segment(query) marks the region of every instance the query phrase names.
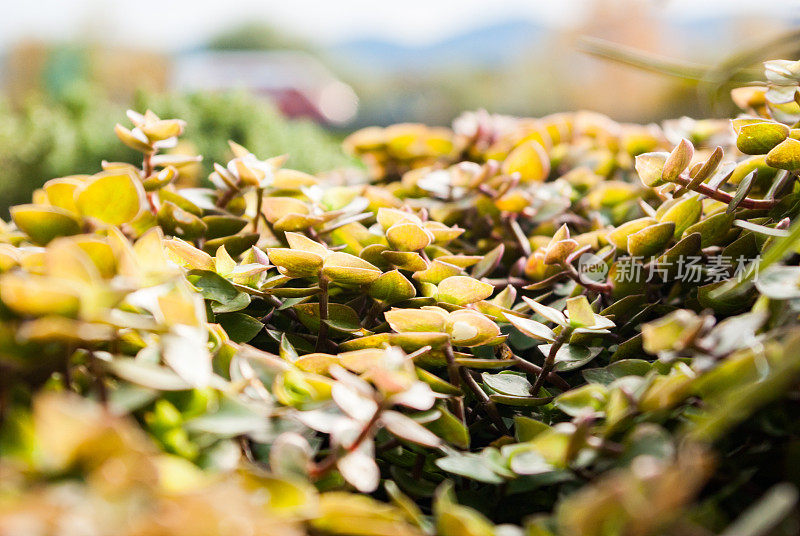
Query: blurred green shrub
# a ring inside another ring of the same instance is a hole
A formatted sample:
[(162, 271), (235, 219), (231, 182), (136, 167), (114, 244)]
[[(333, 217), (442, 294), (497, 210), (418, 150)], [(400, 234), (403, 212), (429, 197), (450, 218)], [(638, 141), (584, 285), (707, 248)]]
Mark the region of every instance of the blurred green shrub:
[[(139, 156), (106, 135), (123, 114), (125, 107), (110, 101), (84, 85), (67, 93), (54, 102), (34, 98), (20, 109), (15, 109), (6, 101), (0, 99), (0, 167), (4, 176), (0, 182), (0, 210), (5, 215), (9, 206), (29, 201), (32, 191), (51, 178), (99, 171), (101, 160), (136, 162)], [(184, 140), (205, 156), (201, 178), (210, 173), (214, 162), (226, 162), (230, 157), (226, 140), (234, 140), (263, 155), (291, 154), (289, 162), (293, 169), (314, 173), (355, 164), (341, 150), (337, 138), (311, 122), (287, 120), (268, 103), (244, 92), (217, 94), (157, 95), (142, 93), (137, 96), (135, 106), (139, 109), (152, 109), (161, 115), (186, 117), (189, 124)]]

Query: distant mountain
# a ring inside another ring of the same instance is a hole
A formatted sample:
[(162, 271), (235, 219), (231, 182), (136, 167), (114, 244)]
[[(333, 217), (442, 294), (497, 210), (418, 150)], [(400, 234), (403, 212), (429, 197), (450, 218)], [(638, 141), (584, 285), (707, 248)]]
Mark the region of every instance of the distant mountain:
[(430, 44), (411, 46), (383, 40), (378, 38), (360, 39), (341, 43), (330, 48), (327, 53), (334, 59), (354, 67), (372, 70), (378, 69), (386, 71), (429, 70), (436, 69), (444, 65), (483, 66), (500, 65), (514, 59), (517, 54), (523, 53), (545, 37), (549, 28), (526, 21), (509, 21), (480, 27)]

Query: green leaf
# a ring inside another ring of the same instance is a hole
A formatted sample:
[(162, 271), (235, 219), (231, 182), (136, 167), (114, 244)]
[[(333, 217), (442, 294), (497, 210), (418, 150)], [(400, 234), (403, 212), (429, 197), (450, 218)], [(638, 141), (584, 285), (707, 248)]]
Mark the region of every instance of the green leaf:
[(192, 270), (187, 273), (187, 278), (200, 292), (205, 299), (215, 302), (211, 304), (212, 310), (216, 313), (225, 313), (238, 311), (243, 309), (250, 304), (250, 295), (235, 288), (233, 284), (215, 272), (204, 270)]
[(550, 426), (538, 420), (528, 417), (520, 415), (516, 415), (514, 418), (514, 422), (515, 434), (517, 441), (522, 442), (530, 441), (543, 432), (550, 429)]
[(208, 240), (204, 243), (202, 249), (209, 254), (214, 254), (223, 245), (231, 256), (236, 256), (240, 255), (250, 248), (255, 245), (261, 235), (254, 233), (242, 234), (224, 237)]
[(394, 308), (384, 313), (384, 317), (394, 331), (399, 332), (446, 332), (447, 328), (448, 315), (446, 311), (438, 308), (432, 308), (416, 310), (411, 309)]
[(53, 314), (70, 317), (76, 316), (81, 306), (80, 296), (76, 290), (62, 280), (36, 275), (22, 274), (15, 272), (0, 275), (0, 300), (10, 309), (21, 315), (30, 316), (37, 316)]
[(266, 252), (272, 264), (279, 267), (284, 275), (291, 277), (308, 277), (317, 276), (323, 264), (323, 258), (318, 254), (306, 251), (284, 248), (268, 248)]
[(235, 312), (233, 313), (221, 314), (216, 317), (216, 321), (222, 326), (232, 341), (239, 343), (244, 343), (248, 342), (256, 336), (265, 326), (257, 319), (243, 313)]
[(55, 238), (62, 236), (68, 236), (77, 234), (81, 232), (81, 222), (71, 213), (61, 208), (30, 204), (11, 207), (10, 212), (12, 219), (18, 228), (30, 237), (32, 241), (40, 245), (45, 245)]
[(53, 179), (46, 182), (42, 187), (46, 194), (48, 203), (55, 207), (61, 208), (75, 215), (79, 214), (75, 201), (75, 191), (82, 186), (83, 180), (89, 176), (80, 176), (76, 177), (68, 177)]
[(403, 275), (397, 270), (393, 270), (382, 274), (370, 284), (368, 292), (370, 296), (387, 304), (392, 304), (412, 298), (416, 296), (416, 290), (413, 284)]
[(752, 232), (768, 236), (777, 237), (784, 237), (789, 236), (789, 232), (784, 229), (779, 229), (755, 223), (745, 220), (734, 220), (733, 225)]
[(586, 414), (592, 414), (602, 409), (606, 402), (608, 395), (608, 391), (606, 387), (600, 384), (586, 384), (563, 393), (555, 398), (554, 403), (556, 407), (568, 415), (573, 417)]
[(566, 317), (558, 310), (552, 307), (547, 306), (537, 301), (531, 299), (526, 296), (523, 296), (523, 301), (530, 306), (535, 313), (563, 327), (567, 327), (568, 323)]
[(502, 259), (505, 248), (503, 244), (500, 244), (484, 255), (482, 259), (473, 268), (471, 274), (473, 278), (480, 279), (487, 276), (495, 269), (496, 269)]
[(566, 302), (569, 322), (571, 326), (576, 328), (593, 326), (595, 323), (595, 314), (585, 295), (581, 295), (573, 298), (569, 298)]
[(203, 211), (197, 204), (186, 197), (174, 191), (165, 189), (159, 192), (159, 200), (163, 203), (169, 202), (179, 207), (183, 210), (198, 217), (202, 216)]
[(683, 137), (677, 146), (676, 146), (665, 161), (662, 172), (662, 180), (665, 182), (673, 182), (690, 164), (692, 160), (694, 152), (694, 146), (687, 140)]
[(241, 218), (233, 216), (212, 215), (202, 217), (203, 222), (206, 226), (207, 230), (204, 236), (208, 239), (215, 239), (234, 235), (239, 232), (247, 226), (248, 222), (245, 218)]
[(435, 460), (435, 464), (444, 471), (469, 478), (477, 481), (492, 484), (500, 484), (505, 480), (484, 463), (480, 455), (469, 453), (460, 453), (452, 450), (447, 456)]
[(683, 234), (684, 238), (694, 233), (699, 233), (701, 240), (701, 247), (704, 248), (714, 245), (718, 245), (725, 237), (730, 229), (735, 218), (734, 214), (719, 213), (708, 217), (688, 227)]
[(669, 154), (665, 152), (650, 152), (638, 155), (635, 159), (635, 167), (640, 179), (645, 186), (652, 187), (660, 186), (666, 182), (663, 178), (664, 168), (666, 162)]
[(191, 240), (204, 236), (206, 232), (207, 228), (206, 224), (197, 216), (180, 208), (172, 202), (163, 202), (160, 207), (157, 216), (158, 222), (165, 234), (176, 236), (184, 239)]
[(383, 251), (380, 254), (385, 260), (400, 269), (414, 272), (424, 270), (429, 266), (419, 253), (413, 252)]
[(430, 283), (437, 286), (441, 281), (450, 277), (458, 275), (462, 273), (462, 269), (458, 266), (444, 262), (438, 259), (434, 259), (425, 270), (420, 270), (413, 274), (413, 278), (418, 281), (424, 283)]
[(431, 234), (419, 225), (414, 223), (405, 222), (392, 225), (386, 232), (386, 237), (391, 248), (398, 251), (416, 251), (421, 250), (428, 246), (432, 242), (432, 238)]
[(355, 285), (370, 284), (379, 278), (382, 273), (380, 269), (364, 260), (360, 258), (350, 254), (342, 252), (334, 252), (324, 259), (322, 273), (336, 283), (344, 285)]
[(643, 343), (644, 349), (650, 353), (657, 353), (664, 350), (681, 350), (698, 333), (703, 324), (703, 320), (691, 311), (685, 310), (678, 310), (651, 322), (646, 323), (642, 327)]
[(647, 258), (660, 253), (665, 249), (667, 244), (672, 240), (676, 225), (672, 222), (664, 222), (651, 225), (639, 231), (629, 234), (627, 240), (627, 251), (632, 255)]
[(702, 213), (702, 203), (698, 195), (691, 195), (678, 200), (667, 208), (661, 213), (661, 206), (656, 217), (662, 223), (669, 222), (673, 222), (675, 226), (673, 237), (678, 239), (688, 227), (698, 221)]
[(496, 374), (482, 373), (481, 376), (484, 384), (499, 394), (526, 397), (531, 396), (532, 392), (532, 385), (525, 376), (514, 373), (508, 373), (503, 372)]
[(190, 385), (169, 368), (137, 359), (123, 358), (117, 358), (107, 364), (110, 371), (117, 376), (134, 384), (160, 391), (182, 391), (190, 389)]
[(754, 171), (744, 177), (739, 184), (739, 185), (733, 198), (726, 209), (727, 214), (733, 213), (739, 205), (745, 198), (748, 194), (753, 184), (753, 181), (758, 172)]
[[(598, 347), (586, 347), (573, 344), (565, 344), (556, 352), (555, 361), (555, 370), (560, 372), (574, 370), (588, 363), (598, 355), (602, 349)], [(544, 355), (548, 355), (550, 351), (551, 345), (540, 345), (539, 348)]]
[(617, 379), (626, 376), (645, 376), (652, 368), (652, 363), (642, 359), (622, 359), (602, 368), (588, 369), (581, 372), (586, 381), (592, 383), (599, 383), (607, 386)]
[[(439, 418), (424, 423), (425, 427), (447, 442), (449, 444), (461, 449), (468, 449), (470, 445), (470, 435), (468, 429), (461, 420), (457, 418), (444, 407), (432, 410), (439, 413)], [(460, 389), (456, 393), (461, 394)]]
[(525, 448), (517, 449), (514, 453), (510, 460), (510, 467), (516, 474), (523, 475), (534, 475), (551, 472), (555, 470), (553, 466), (547, 462), (542, 454), (532, 446)]
[[(349, 333), (361, 330), (360, 319), (356, 311), (347, 305), (335, 303), (329, 303), (328, 308), (328, 325), (336, 331), (344, 333)], [(293, 307), (302, 323), (313, 332), (318, 332), (320, 323), (319, 303), (312, 304), (300, 304)]]
[(202, 432), (221, 437), (232, 437), (251, 434), (257, 437), (269, 432), (268, 414), (263, 408), (255, 404), (247, 403), (229, 396), (223, 396), (218, 407), (213, 411), (187, 421), (185, 425), (188, 430), (195, 432)]
[(507, 314), (505, 317), (508, 321), (512, 325), (525, 335), (534, 339), (554, 342), (556, 335), (552, 330), (543, 324), (530, 319), (519, 317), (515, 315)]
[(628, 237), (658, 222), (650, 216), (638, 219), (629, 221), (621, 225), (608, 233), (606, 237), (609, 242), (621, 251), (628, 252)]

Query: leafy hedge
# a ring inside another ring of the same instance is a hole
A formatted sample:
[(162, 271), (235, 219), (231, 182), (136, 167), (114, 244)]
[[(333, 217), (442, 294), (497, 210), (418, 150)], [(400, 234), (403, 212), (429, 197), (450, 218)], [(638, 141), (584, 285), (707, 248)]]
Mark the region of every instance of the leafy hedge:
[(800, 166), (799, 62), (777, 61), (766, 64), (767, 84), (733, 92), (745, 115), (729, 121), (671, 121), (662, 126), (621, 124), (588, 111), (528, 119), (465, 113), (450, 129), (408, 124), (358, 131), (344, 145), (367, 163), (369, 176), (313, 176), (288, 167), (282, 155), (263, 160), (235, 142), (227, 165), (214, 163), (210, 188), (178, 187), (176, 181), (200, 157), (164, 153), (188, 127), (184, 121), (128, 112), (132, 128), (116, 125), (116, 137), (143, 156), (141, 166), (105, 161), (100, 172), (48, 180), (0, 229), (0, 404), (0, 534), (200, 535), (205, 534), (506, 535), (797, 534), (797, 498), (800, 271), (800, 187), (795, 180)]
[[(33, 191), (49, 179), (74, 174), (92, 173), (101, 160), (135, 162), (138, 154), (107, 134), (125, 109), (105, 99), (99, 92), (80, 86), (57, 100), (49, 101), (34, 99), (17, 110), (7, 102), (0, 102), (0, 164), (3, 170), (3, 179), (0, 184), (0, 207), (4, 213), (10, 205), (26, 202)], [(207, 176), (212, 170), (211, 162), (226, 161), (231, 155), (226, 143), (227, 139), (236, 139), (260, 154), (291, 154), (291, 167), (307, 172), (317, 173), (355, 164), (342, 151), (337, 141), (311, 122), (286, 120), (267, 103), (243, 93), (167, 95), (140, 93), (133, 103), (137, 109), (154, 108), (169, 116), (179, 116), (188, 121), (188, 127), (180, 151), (197, 151), (207, 157), (201, 172), (183, 173), (185, 181)]]

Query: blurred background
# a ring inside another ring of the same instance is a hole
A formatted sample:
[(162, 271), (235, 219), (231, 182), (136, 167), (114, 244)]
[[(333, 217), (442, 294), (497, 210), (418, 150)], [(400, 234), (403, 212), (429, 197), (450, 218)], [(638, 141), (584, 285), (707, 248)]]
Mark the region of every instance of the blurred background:
[(228, 0), (214, 3), (185, 0), (39, 0), (7, 4), (0, 22), (0, 209), (28, 200), (33, 189), (52, 177), (97, 171), (101, 160), (129, 160), (134, 157), (112, 134), (113, 124), (123, 121), (125, 108), (152, 109), (163, 117), (177, 116), (189, 121), (185, 144), (177, 150), (198, 151), (207, 158), (196, 173), (201, 177), (215, 161), (226, 161), (227, 138), (240, 142), (261, 157), (290, 152), (289, 167), (314, 172), (355, 164), (338, 148), (342, 138), (359, 127), (400, 122), (447, 124), (463, 110), (483, 108), (496, 113), (537, 116), (561, 110), (593, 109), (622, 121), (648, 122), (685, 115), (709, 117), (726, 115), (733, 110), (724, 90), (731, 80), (758, 79), (758, 70), (747, 71), (766, 57), (796, 58), (800, 47), (800, 0), (670, 0), (406, 0), (402, 2), (293, 0)]

